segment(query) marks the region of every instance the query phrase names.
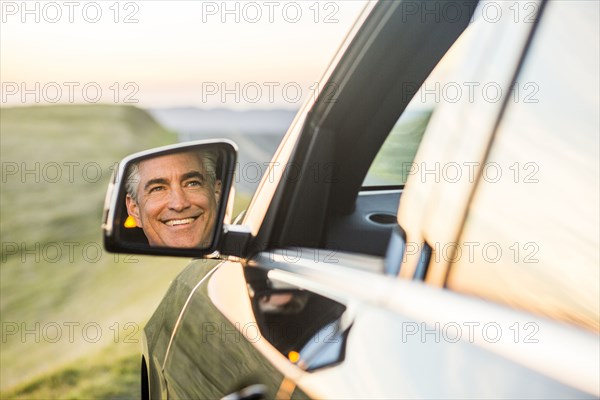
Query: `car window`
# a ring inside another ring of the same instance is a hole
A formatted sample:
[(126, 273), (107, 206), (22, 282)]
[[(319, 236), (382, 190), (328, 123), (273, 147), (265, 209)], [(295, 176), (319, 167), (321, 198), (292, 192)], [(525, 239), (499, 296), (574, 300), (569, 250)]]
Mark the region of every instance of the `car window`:
[(400, 186), (405, 184), (417, 151), (436, 105), (443, 100), (452, 101), (457, 101), (464, 89), (455, 83), (448, 80), (457, 61), (465, 50), (471, 37), (472, 26), (469, 26), (461, 35), (439, 62), (423, 84), (419, 88), (413, 82), (406, 82), (401, 86), (406, 96), (413, 96), (411, 101), (393, 127), (370, 167), (363, 183), (363, 187), (386, 186)]
[(536, 92), (513, 93), (497, 131), (465, 222), (458, 249), (454, 257), (447, 283), (448, 288), (476, 295), (580, 325), (595, 331), (599, 330), (600, 299), (599, 248), (599, 137), (599, 36), (597, 20), (600, 5), (596, 2), (581, 2), (577, 8), (563, 1), (548, 4), (517, 79), (521, 87), (528, 83)]
[(433, 109), (425, 109), (419, 110), (407, 108), (391, 130), (384, 144), (378, 153), (371, 166), (363, 183), (363, 186), (393, 186), (404, 185), (408, 174), (409, 168), (414, 158), (432, 113)]

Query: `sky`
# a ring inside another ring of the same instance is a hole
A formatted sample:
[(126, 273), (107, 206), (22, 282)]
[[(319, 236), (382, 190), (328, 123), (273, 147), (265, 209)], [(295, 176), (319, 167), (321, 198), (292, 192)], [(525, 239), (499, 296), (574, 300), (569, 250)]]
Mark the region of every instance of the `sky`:
[(316, 84), (366, 3), (362, 0), (324, 1), (309, 0), (287, 1), (29, 1), (2, 1), (0, 5), (0, 79), (2, 83), (0, 98), (1, 106), (65, 103), (132, 103), (142, 107), (185, 107), (249, 109), (256, 108), (299, 108), (305, 98), (317, 90)]

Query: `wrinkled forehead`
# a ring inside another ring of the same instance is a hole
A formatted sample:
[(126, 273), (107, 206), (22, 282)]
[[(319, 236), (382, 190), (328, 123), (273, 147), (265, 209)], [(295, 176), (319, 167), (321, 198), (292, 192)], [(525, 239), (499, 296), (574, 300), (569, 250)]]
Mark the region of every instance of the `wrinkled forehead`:
[(138, 169), (140, 178), (140, 184), (143, 184), (149, 180), (154, 179), (163, 179), (167, 180), (176, 179), (184, 175), (194, 171), (198, 172), (206, 177), (206, 168), (200, 154), (195, 152), (186, 152), (161, 156), (141, 161), (138, 165)]

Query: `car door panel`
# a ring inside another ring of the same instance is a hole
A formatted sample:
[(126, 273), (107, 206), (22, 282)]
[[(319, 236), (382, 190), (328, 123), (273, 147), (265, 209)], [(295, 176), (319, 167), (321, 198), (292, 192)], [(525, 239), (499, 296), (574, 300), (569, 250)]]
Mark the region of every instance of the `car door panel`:
[[(275, 397), (283, 376), (251, 343), (256, 337), (256, 330), (251, 321), (241, 318), (242, 312), (238, 313), (230, 310), (243, 308), (244, 303), (229, 302), (227, 305), (230, 315), (235, 315), (233, 324), (221, 311), (226, 293), (248, 293), (241, 268), (225, 263), (220, 266), (207, 278), (198, 283), (192, 292), (174, 334), (164, 368), (164, 374), (169, 398), (220, 398), (255, 384), (265, 385), (267, 398)], [(247, 335), (254, 335), (249, 340)]]
[(218, 260), (195, 260), (186, 267), (171, 283), (163, 299), (144, 328), (142, 339), (143, 357), (148, 369), (150, 393), (157, 394), (166, 393), (162, 371), (172, 335), (176, 327), (179, 316), (196, 284), (207, 274), (221, 262)]
[[(512, 398), (593, 398), (593, 396), (512, 361), (494, 352), (470, 343), (466, 337), (454, 343), (455, 336), (446, 339), (444, 331), (435, 329), (435, 325), (425, 327), (422, 322), (377, 307), (365, 306), (357, 314), (348, 338), (345, 360), (337, 367), (304, 375), (298, 386), (315, 398)], [(414, 334), (413, 327), (419, 330)]]
[[(600, 355), (594, 335), (475, 298), (471, 298), (444, 290), (369, 272), (367, 268), (356, 268), (354, 254), (336, 253), (334, 262), (315, 261), (317, 249), (296, 249), (297, 258), (290, 259), (291, 249), (259, 254), (252, 263), (253, 267), (266, 269), (270, 279), (327, 296), (345, 305), (349, 328), (346, 340), (344, 359), (336, 365), (297, 375), (297, 386), (313, 398), (405, 398), (409, 397), (430, 398), (534, 398), (545, 397), (568, 398), (590, 398), (595, 391), (593, 375), (599, 371), (589, 359), (586, 376), (572, 379), (562, 366), (585, 358), (589, 351)], [(582, 345), (568, 357), (557, 352), (565, 338)], [(573, 369), (581, 370), (581, 365), (572, 364)]]

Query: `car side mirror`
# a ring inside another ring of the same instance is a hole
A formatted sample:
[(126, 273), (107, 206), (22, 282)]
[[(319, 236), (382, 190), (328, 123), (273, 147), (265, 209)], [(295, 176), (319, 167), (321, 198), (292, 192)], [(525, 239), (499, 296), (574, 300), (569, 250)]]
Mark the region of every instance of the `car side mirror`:
[(232, 203), (230, 197), (237, 154), (237, 146), (229, 140), (190, 142), (157, 148), (133, 154), (123, 159), (114, 173), (106, 195), (102, 228), (105, 248), (111, 252), (196, 257), (208, 255), (216, 252), (224, 230), (224, 224), (229, 223)]

